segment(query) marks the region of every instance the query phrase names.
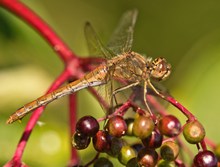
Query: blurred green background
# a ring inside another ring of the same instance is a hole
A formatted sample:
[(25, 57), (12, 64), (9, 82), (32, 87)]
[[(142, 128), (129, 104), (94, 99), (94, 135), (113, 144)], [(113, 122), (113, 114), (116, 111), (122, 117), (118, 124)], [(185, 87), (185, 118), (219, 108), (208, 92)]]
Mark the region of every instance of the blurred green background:
[[(197, 0), (192, 1), (188, 0), (183, 1), (169, 0), (148, 0), (142, 1), (120, 0), (105, 1), (99, 0), (64, 0), (60, 1), (48, 0), (41, 1), (37, 0), (22, 0), (26, 4), (43, 18), (59, 35), (70, 47), (77, 55), (87, 56), (88, 54), (83, 32), (84, 23), (87, 21), (91, 22), (102, 39), (106, 42), (117, 23), (122, 13), (129, 9), (138, 8), (139, 14), (135, 30), (133, 50), (151, 57), (164, 56), (172, 65), (172, 75), (164, 84), (171, 94), (195, 115), (205, 127), (209, 138), (216, 142), (220, 142), (220, 136), (218, 130), (220, 126), (219, 117), (220, 109), (219, 105), (220, 83), (220, 0), (214, 0), (205, 1)], [(6, 163), (12, 156), (29, 116), (24, 119), (21, 124), (15, 123), (11, 125), (6, 125), (5, 122), (9, 115), (19, 107), (43, 94), (47, 89), (53, 80), (59, 75), (63, 68), (63, 64), (58, 57), (44, 40), (33, 30), (15, 16), (0, 8), (0, 109), (0, 132), (1, 136), (0, 141), (0, 166)], [(40, 121), (45, 122), (44, 126), (36, 126), (27, 145), (26, 149), (24, 153), (23, 161), (32, 167), (43, 166), (57, 166), (58, 167), (66, 165), (69, 157), (69, 136), (67, 108), (67, 98), (63, 98), (48, 106)], [(78, 94), (79, 99), (78, 104), (79, 117), (83, 115), (90, 114), (96, 117), (103, 115), (103, 112), (99, 105), (85, 89)], [(186, 120), (172, 105), (168, 109), (170, 113), (180, 116), (182, 121)], [(86, 151), (81, 151), (82, 159), (91, 158), (91, 154)], [(191, 149), (196, 150), (195, 146)]]

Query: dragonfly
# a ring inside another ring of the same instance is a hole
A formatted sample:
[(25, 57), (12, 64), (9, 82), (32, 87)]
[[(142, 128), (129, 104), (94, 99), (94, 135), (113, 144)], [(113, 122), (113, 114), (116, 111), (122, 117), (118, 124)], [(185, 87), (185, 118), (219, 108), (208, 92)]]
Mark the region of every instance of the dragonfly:
[(57, 89), (52, 92), (42, 96), (33, 101), (26, 104), (11, 115), (7, 121), (8, 124), (12, 123), (18, 120), (20, 120), (26, 115), (39, 107), (44, 106), (53, 101), (62, 97), (76, 92), (85, 88), (99, 86), (107, 84), (115, 79), (125, 80), (127, 84), (115, 89), (111, 93), (111, 97), (115, 97), (117, 93), (122, 91), (139, 85), (143, 85), (144, 87), (143, 99), (148, 110), (151, 113), (150, 109), (147, 103), (146, 93), (148, 87), (152, 89), (156, 94), (162, 96), (160, 92), (155, 88), (151, 81), (159, 81), (164, 80), (170, 75), (171, 71), (171, 65), (167, 62), (165, 58), (160, 57), (155, 59), (149, 58), (151, 57), (146, 57), (138, 53), (131, 50), (133, 41), (133, 37), (134, 29), (137, 17), (138, 12), (136, 9), (125, 12), (122, 17), (109, 42), (106, 47), (103, 44), (94, 30), (90, 23), (85, 23), (85, 35), (87, 40), (89, 52), (97, 55), (101, 55), (105, 57), (105, 61), (93, 70), (81, 78), (72, 82)]

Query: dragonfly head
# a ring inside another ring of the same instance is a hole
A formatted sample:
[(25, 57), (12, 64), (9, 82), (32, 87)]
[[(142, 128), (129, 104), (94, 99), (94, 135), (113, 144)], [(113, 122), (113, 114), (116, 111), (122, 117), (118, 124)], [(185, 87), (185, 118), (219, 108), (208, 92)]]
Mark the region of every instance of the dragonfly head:
[(155, 79), (161, 81), (159, 80), (164, 80), (170, 75), (171, 71), (171, 65), (168, 63), (167, 62), (164, 58), (158, 58), (154, 59), (151, 63), (152, 67), (151, 65), (151, 77)]

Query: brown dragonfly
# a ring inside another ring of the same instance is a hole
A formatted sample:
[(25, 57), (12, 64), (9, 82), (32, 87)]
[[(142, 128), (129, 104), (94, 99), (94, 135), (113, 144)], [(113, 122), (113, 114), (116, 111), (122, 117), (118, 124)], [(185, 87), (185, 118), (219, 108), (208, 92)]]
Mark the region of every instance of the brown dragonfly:
[(86, 23), (85, 28), (85, 35), (87, 39), (88, 44), (90, 53), (102, 55), (106, 58), (106, 61), (80, 79), (74, 81), (48, 94), (42, 96), (33, 101), (26, 104), (11, 115), (7, 121), (8, 124), (13, 123), (14, 121), (22, 119), (26, 115), (38, 107), (46, 105), (51, 102), (57, 99), (67, 95), (71, 94), (80, 90), (84, 88), (93, 87), (106, 84), (117, 78), (121, 80), (127, 81), (128, 84), (116, 89), (111, 92), (111, 97), (114, 97), (117, 93), (126, 89), (131, 88), (138, 85), (144, 85), (144, 91), (143, 95), (144, 101), (148, 110), (151, 113), (150, 109), (147, 103), (146, 95), (147, 91), (147, 87), (151, 88), (158, 95), (162, 96), (153, 85), (151, 82), (151, 79), (158, 81), (166, 79), (170, 75), (171, 69), (171, 65), (163, 58), (158, 58), (154, 59), (147, 57), (147, 58), (138, 53), (131, 51), (132, 44), (133, 40), (133, 36), (134, 28), (137, 17), (137, 10), (132, 10), (125, 13), (122, 17), (117, 28), (116, 29), (106, 48), (102, 43), (95, 32), (90, 23)]

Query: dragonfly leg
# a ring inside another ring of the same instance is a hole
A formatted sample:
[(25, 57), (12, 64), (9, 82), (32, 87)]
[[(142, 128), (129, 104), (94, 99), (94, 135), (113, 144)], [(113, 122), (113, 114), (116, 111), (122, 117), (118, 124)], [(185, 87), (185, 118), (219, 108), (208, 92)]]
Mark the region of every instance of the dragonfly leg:
[(132, 83), (128, 85), (115, 89), (112, 94), (111, 99), (112, 107), (113, 105), (113, 100), (114, 100), (117, 106), (116, 94), (122, 91), (135, 86), (139, 84), (141, 82), (135, 82), (133, 83)]
[(165, 96), (158, 91), (153, 85), (150, 81), (149, 79), (147, 82), (147, 83), (149, 86), (149, 88), (150, 86), (152, 90), (159, 96), (164, 99), (165, 99)]
[(153, 116), (153, 114), (147, 102), (147, 89), (148, 83), (146, 80), (144, 83), (144, 102), (147, 109), (151, 116)]

